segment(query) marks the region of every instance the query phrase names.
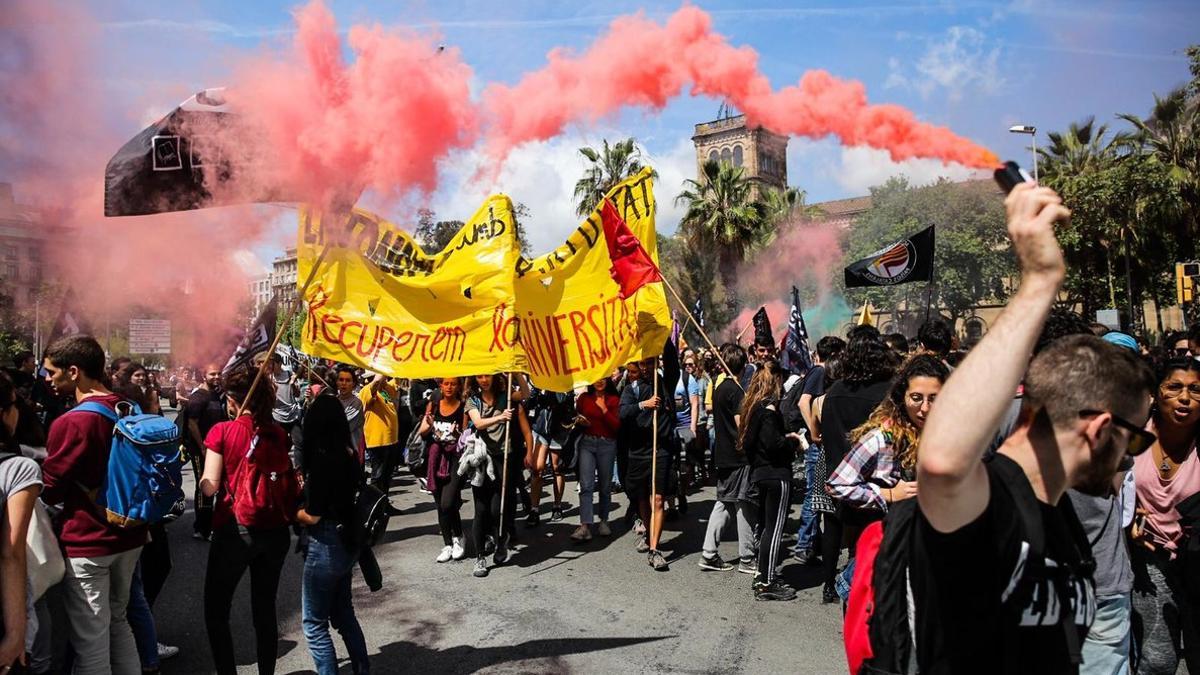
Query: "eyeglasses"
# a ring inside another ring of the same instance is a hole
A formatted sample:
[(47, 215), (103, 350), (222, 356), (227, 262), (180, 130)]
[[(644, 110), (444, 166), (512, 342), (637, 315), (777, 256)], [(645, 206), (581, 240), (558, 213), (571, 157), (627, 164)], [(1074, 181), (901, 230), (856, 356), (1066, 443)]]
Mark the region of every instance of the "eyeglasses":
[(1190, 398), (1194, 400), (1200, 400), (1200, 384), (1195, 384), (1186, 386), (1180, 382), (1169, 382), (1161, 385), (1160, 389), (1165, 396), (1169, 398), (1179, 398), (1186, 389)]
[(1177, 347), (1172, 350), (1175, 357), (1184, 357), (1189, 356), (1191, 352), (1190, 348), (1186, 347)]
[(693, 362), (688, 362), (684, 364), (684, 366), (689, 368), (693, 368), (695, 367), (695, 363)]
[(1151, 447), (1157, 440), (1156, 435), (1110, 411), (1088, 409), (1079, 412), (1080, 417), (1094, 416), (1106, 413), (1110, 415), (1114, 424), (1130, 432), (1130, 438), (1127, 445), (1126, 454), (1132, 456), (1137, 456)]

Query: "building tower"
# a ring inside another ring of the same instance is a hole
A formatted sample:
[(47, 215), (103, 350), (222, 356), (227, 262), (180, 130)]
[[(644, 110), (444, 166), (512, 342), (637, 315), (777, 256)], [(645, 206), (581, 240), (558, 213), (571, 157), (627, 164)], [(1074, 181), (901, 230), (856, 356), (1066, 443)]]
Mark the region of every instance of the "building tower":
[(719, 119), (695, 125), (695, 133), (692, 138), (696, 149), (698, 179), (703, 179), (702, 165), (709, 159), (729, 163), (736, 167), (744, 167), (745, 176), (755, 184), (754, 194), (757, 199), (760, 185), (783, 189), (787, 186), (786, 150), (788, 138), (760, 127), (756, 128), (748, 127), (744, 115), (730, 115), (727, 106), (723, 103)]

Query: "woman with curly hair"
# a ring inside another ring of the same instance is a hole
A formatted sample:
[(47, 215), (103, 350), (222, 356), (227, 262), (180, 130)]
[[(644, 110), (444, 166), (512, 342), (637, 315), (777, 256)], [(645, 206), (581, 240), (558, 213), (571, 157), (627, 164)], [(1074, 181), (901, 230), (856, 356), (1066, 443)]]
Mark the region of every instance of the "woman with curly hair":
[(835, 469), (827, 482), (827, 492), (842, 505), (873, 515), (872, 520), (882, 517), (892, 503), (916, 496), (915, 470), (918, 444), (925, 420), (948, 374), (946, 366), (932, 354), (922, 354), (912, 358), (901, 368), (887, 396), (864, 423), (851, 432), (852, 449)]

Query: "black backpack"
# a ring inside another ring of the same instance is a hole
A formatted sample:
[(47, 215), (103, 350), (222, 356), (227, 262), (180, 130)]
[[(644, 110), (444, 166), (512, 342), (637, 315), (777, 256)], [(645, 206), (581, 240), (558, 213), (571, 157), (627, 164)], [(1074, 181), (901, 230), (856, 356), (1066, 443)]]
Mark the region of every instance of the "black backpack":
[[(910, 622), (911, 594), (908, 565), (911, 557), (917, 519), (917, 499), (909, 499), (892, 505), (883, 523), (884, 534), (875, 557), (872, 580), (873, 602), (867, 622), (872, 657), (863, 662), (859, 675), (896, 675), (918, 673), (913, 626)], [(1004, 489), (1011, 495), (1029, 545), (1021, 580), (1037, 580), (1053, 574), (1059, 577), (1056, 587), (1062, 609), (1070, 606), (1066, 578), (1072, 570), (1090, 579), (1096, 568), (1087, 537), (1068, 497), (1064, 495), (1059, 503), (1074, 543), (1071, 560), (1060, 561), (1062, 566), (1053, 572), (1045, 564), (1046, 536), (1039, 503), (1021, 467), (1007, 457), (999, 455), (987, 462), (991, 490)], [(1063, 609), (1059, 613), (1059, 621), (1063, 628), (1069, 655), (1073, 663), (1081, 663), (1081, 640), (1075, 625), (1073, 612)], [(1003, 611), (1009, 620), (1018, 621), (1037, 583), (1017, 584), (1021, 591), (1012, 595), (1004, 602)], [(1004, 654), (1020, 653), (1021, 646), (1014, 639), (1015, 631), (1004, 631)]]
[(783, 418), (786, 431), (790, 433), (794, 433), (807, 428), (799, 407), (799, 402), (804, 390), (804, 386), (808, 376), (812, 371), (811, 367), (808, 372), (801, 376), (784, 395), (780, 402), (780, 411)]

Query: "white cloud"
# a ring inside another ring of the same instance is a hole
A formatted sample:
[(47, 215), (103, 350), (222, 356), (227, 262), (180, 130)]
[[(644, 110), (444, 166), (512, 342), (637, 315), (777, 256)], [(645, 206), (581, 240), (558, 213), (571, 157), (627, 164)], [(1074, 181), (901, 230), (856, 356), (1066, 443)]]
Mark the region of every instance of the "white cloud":
[(912, 73), (896, 58), (889, 59), (889, 74), (884, 87), (913, 89), (927, 98), (937, 89), (945, 90), (950, 100), (956, 101), (972, 90), (988, 94), (998, 93), (1007, 83), (1000, 70), (1001, 47), (995, 46), (989, 47), (989, 40), (981, 30), (967, 26), (951, 26), (942, 37), (927, 39), (925, 53), (916, 61)]
[[(532, 214), (525, 222), (527, 235), (536, 254), (546, 252), (561, 244), (582, 220), (575, 214), (574, 185), (586, 169), (588, 162), (578, 151), (579, 146), (599, 144), (599, 138), (620, 139), (631, 135), (623, 132), (607, 132), (602, 135), (592, 132), (586, 138), (573, 134), (521, 146), (510, 155), (494, 184), (473, 180), (475, 171), (489, 161), (478, 150), (456, 153), (443, 163), (441, 175), (442, 188), (431, 200), (430, 207), (440, 219), (466, 219), (490, 193), (507, 193), (515, 203), (524, 203)], [(684, 178), (695, 178), (695, 156), (690, 141), (683, 140), (664, 152), (644, 151), (648, 161), (659, 173), (656, 195), (659, 203), (657, 229), (666, 235), (674, 231), (684, 210), (673, 203)]]
[(908, 179), (910, 184), (916, 186), (930, 184), (942, 177), (957, 181), (987, 177), (988, 172), (969, 168), (956, 164), (946, 164), (936, 159), (912, 159), (897, 163), (891, 160), (886, 151), (863, 147), (853, 147), (841, 149), (840, 168), (835, 175), (835, 179), (846, 191), (848, 195), (866, 195), (871, 187), (881, 185), (894, 176), (902, 176)]
[(266, 263), (253, 251), (243, 248), (239, 248), (230, 253), (230, 257), (234, 262), (247, 276), (252, 278), (264, 274), (270, 270), (270, 266)]

